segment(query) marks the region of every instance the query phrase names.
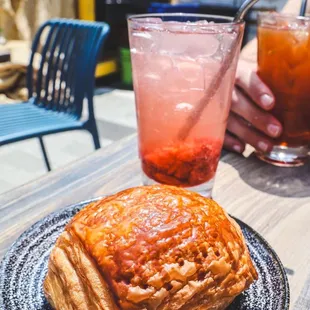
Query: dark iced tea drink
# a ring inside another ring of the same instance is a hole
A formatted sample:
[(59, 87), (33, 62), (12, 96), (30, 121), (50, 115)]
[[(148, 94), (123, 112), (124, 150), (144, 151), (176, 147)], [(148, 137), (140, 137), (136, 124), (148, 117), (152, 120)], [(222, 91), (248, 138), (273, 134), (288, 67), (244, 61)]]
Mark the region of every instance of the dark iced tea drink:
[(303, 164), (308, 158), (310, 139), (310, 18), (286, 16), (274, 13), (262, 13), (259, 17), (258, 39), (259, 45), (258, 52), (259, 74), (265, 83), (270, 87), (274, 94), (276, 99), (276, 105), (272, 112), (275, 117), (282, 123), (284, 128), (282, 136), (276, 141), (276, 145), (271, 153), (265, 154), (259, 153), (259, 156), (263, 159), (274, 164), (284, 166), (297, 166)]

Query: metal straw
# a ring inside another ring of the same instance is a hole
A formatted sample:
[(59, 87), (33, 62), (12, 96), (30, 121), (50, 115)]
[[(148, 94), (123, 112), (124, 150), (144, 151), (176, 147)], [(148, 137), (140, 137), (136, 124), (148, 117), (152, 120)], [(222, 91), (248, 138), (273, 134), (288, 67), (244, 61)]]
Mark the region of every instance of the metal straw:
[(306, 15), (307, 5), (308, 0), (303, 0), (302, 3), (302, 4), (300, 12), (300, 16), (304, 16)]
[(248, 12), (259, 0), (246, 0), (241, 6), (236, 15), (234, 19), (234, 22), (238, 22), (242, 21)]
[[(186, 120), (184, 125), (183, 125), (178, 133), (178, 139), (182, 141), (186, 139), (200, 118), (207, 105), (218, 90), (221, 84), (221, 82), (228, 70), (235, 57), (238, 50), (237, 48), (240, 42), (241, 34), (239, 33), (237, 39), (232, 43), (231, 50), (234, 51), (230, 54), (227, 54), (220, 69), (211, 82), (203, 97), (197, 104)], [(248, 11), (253, 5), (260, 0), (246, 0), (241, 6), (234, 19), (234, 22), (239, 22), (243, 20), (245, 16)]]

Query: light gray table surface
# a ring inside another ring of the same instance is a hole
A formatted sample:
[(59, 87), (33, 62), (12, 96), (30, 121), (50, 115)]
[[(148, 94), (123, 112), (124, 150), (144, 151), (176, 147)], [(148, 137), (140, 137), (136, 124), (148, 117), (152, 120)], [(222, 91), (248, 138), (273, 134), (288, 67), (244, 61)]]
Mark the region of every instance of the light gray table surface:
[[(253, 155), (245, 158), (227, 152), (221, 159), (218, 170), (213, 194), (213, 198), (231, 214), (244, 221), (260, 233), (271, 245), (276, 251), (286, 268), (291, 290), (291, 305), (300, 310), (310, 309), (310, 298), (309, 294), (310, 284), (309, 276), (310, 270), (310, 165), (298, 168), (277, 168), (258, 161)], [(19, 235), (34, 223), (53, 211), (74, 203), (94, 197), (116, 192), (123, 189), (141, 184), (140, 167), (137, 151), (137, 139), (136, 134), (95, 152), (89, 156), (59, 170), (53, 172), (33, 182), (6, 193), (0, 196), (0, 259)]]

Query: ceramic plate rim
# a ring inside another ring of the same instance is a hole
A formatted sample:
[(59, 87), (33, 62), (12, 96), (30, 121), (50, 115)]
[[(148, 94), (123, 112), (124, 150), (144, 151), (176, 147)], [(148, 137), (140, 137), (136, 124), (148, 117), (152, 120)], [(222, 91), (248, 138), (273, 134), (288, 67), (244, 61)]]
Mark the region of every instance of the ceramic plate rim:
[[(5, 267), (12, 251), (14, 251), (15, 247), (30, 231), (35, 229), (42, 224), (42, 220), (52, 218), (56, 215), (61, 213), (67, 209), (71, 209), (82, 206), (86, 207), (90, 203), (98, 201), (104, 198), (106, 196), (100, 196), (98, 197), (89, 199), (74, 203), (67, 206), (54, 211), (44, 216), (30, 226), (11, 244), (9, 248), (5, 253), (3, 257), (0, 262), (0, 275), (5, 275)], [(275, 260), (281, 272), (282, 281), (284, 285), (285, 293), (283, 298), (284, 306), (283, 310), (289, 310), (290, 304), (290, 291), (288, 279), (286, 274), (285, 269), (278, 255), (275, 251), (265, 239), (265, 238), (250, 226), (239, 219), (229, 214), (238, 224), (238, 225), (242, 225), (254, 235), (258, 239), (263, 243)], [(3, 306), (3, 300), (1, 290), (0, 293), (0, 306)], [(2, 282), (0, 279), (0, 289), (2, 289)]]

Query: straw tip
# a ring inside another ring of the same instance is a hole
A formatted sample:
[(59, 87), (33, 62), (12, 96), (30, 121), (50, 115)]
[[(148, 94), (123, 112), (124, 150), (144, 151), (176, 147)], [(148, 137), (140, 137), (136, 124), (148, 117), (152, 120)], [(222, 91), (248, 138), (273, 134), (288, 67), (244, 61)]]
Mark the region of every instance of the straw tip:
[(303, 0), (302, 3), (300, 12), (300, 16), (305, 16), (307, 11), (307, 4), (308, 0)]

